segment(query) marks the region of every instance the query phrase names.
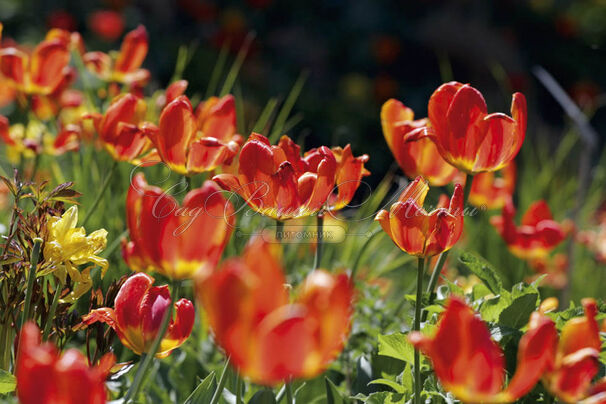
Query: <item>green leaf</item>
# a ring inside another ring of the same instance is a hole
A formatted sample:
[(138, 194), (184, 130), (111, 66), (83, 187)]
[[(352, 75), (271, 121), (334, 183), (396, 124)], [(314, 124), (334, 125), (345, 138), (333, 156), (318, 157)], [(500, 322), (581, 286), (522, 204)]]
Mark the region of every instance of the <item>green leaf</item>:
[(274, 394), (272, 390), (266, 389), (262, 389), (264, 390), (257, 391), (249, 401), (248, 404), (276, 404), (276, 399)]
[(396, 382), (388, 379), (378, 379), (370, 381), (369, 384), (375, 384), (384, 385), (391, 388), (397, 393), (404, 393), (405, 391), (404, 387)]
[(468, 252), (463, 252), (459, 257), (460, 262), (469, 270), (481, 279), (494, 295), (500, 294), (503, 287), (501, 279), (498, 276), (495, 269), (483, 258)]
[(4, 370), (0, 369), (0, 394), (4, 394), (9, 393), (14, 391), (16, 387), (16, 378), (11, 373), (7, 372)]
[(355, 399), (362, 399), (365, 404), (401, 404), (405, 403), (405, 398), (403, 394), (388, 392), (377, 392), (379, 393), (374, 393), (364, 398), (356, 396)]
[(516, 329), (520, 329), (526, 325), (532, 312), (536, 310), (537, 305), (537, 301), (539, 297), (537, 293), (529, 293), (515, 298), (500, 314), (498, 323), (502, 325)]
[(396, 333), (388, 335), (378, 335), (379, 349), (379, 355), (387, 356), (404, 361), (412, 364), (414, 360), (414, 348), (407, 340), (406, 334), (400, 333)]
[(217, 384), (215, 378), (215, 372), (213, 371), (204, 379), (200, 383), (196, 388), (186, 400), (183, 404), (204, 404), (210, 402), (215, 391), (217, 387)]
[(338, 389), (330, 379), (325, 378), (326, 388), (327, 400), (327, 404), (345, 404), (350, 403), (348, 399), (342, 396), (342, 395)]
[(402, 374), (401, 380), (401, 384), (404, 391), (405, 392), (410, 394), (411, 396), (414, 391), (414, 380), (412, 372), (412, 364), (408, 363), (405, 368)]

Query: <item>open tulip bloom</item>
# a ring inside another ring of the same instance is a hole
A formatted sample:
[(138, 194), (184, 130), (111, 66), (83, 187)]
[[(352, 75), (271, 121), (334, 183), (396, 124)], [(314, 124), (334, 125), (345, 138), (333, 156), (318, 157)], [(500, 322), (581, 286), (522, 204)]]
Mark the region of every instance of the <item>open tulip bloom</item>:
[(59, 86), (68, 70), (68, 65), (70, 58), (68, 46), (63, 40), (57, 38), (44, 40), (29, 54), (15, 47), (7, 47), (0, 50), (0, 71), (9, 82), (19, 91), (29, 94), (42, 94), (46, 95), (51, 93)]
[(213, 97), (200, 104), (195, 114), (189, 99), (182, 94), (167, 104), (161, 112), (158, 128), (152, 125), (148, 126), (148, 135), (155, 147), (161, 160), (170, 168), (179, 174), (188, 175), (210, 171), (230, 163), (237, 153), (241, 142), (241, 136), (236, 134), (236, 118), (234, 97), (230, 95), (221, 98)]
[(428, 119), (414, 120), (414, 112), (398, 100), (391, 99), (383, 104), (381, 111), (381, 122), (384, 136), (391, 151), (402, 170), (410, 178), (423, 177), (433, 186), (443, 186), (453, 181), (458, 173), (457, 169), (442, 158), (436, 146), (428, 137), (424, 135), (429, 125)]
[(105, 385), (105, 381), (115, 361), (114, 355), (110, 353), (103, 356), (97, 366), (89, 367), (86, 359), (82, 353), (76, 349), (69, 349), (61, 355), (54, 345), (48, 342), (42, 344), (40, 331), (34, 323), (28, 322), (23, 327), (20, 334), (16, 366), (17, 396), (21, 404), (78, 404), (82, 403), (91, 404), (102, 404), (106, 403), (108, 395)]
[(143, 154), (151, 150), (152, 144), (146, 133), (149, 124), (144, 121), (147, 107), (145, 101), (132, 94), (128, 93), (114, 98), (104, 115), (96, 113), (84, 115), (93, 120), (96, 130), (103, 145), (108, 152), (115, 160), (122, 161), (126, 161), (133, 164), (140, 164)]
[(543, 376), (543, 383), (552, 393), (565, 402), (570, 403), (582, 402), (587, 403), (606, 403), (606, 379), (603, 379), (592, 386), (592, 381), (599, 371), (599, 357), (602, 344), (600, 339), (599, 328), (596, 318), (597, 312), (597, 303), (592, 299), (583, 299), (583, 304), (585, 315), (570, 320), (563, 326), (558, 343), (556, 334), (551, 348), (552, 355), (551, 365)]
[[(171, 296), (167, 285), (153, 287), (154, 279), (145, 273), (136, 273), (128, 278), (122, 286), (115, 299), (114, 308), (101, 308), (92, 311), (83, 318), (83, 322), (88, 325), (98, 322), (106, 323), (115, 331), (123, 345), (139, 355), (149, 352), (152, 345), (161, 326), (165, 313), (170, 310)], [(167, 331), (162, 340), (156, 356), (160, 358), (168, 356), (172, 350), (182, 345), (191, 333), (195, 319), (195, 310), (192, 302), (186, 299), (180, 299), (174, 305), (174, 316), (170, 320)]]
[(309, 274), (299, 289), (295, 299), (291, 302), (279, 256), (279, 244), (265, 242), (260, 236), (252, 240), (241, 257), (227, 260), (218, 271), (209, 274), (201, 273), (197, 280), (197, 295), (204, 308), (218, 344), (223, 348), (237, 370), (257, 384), (272, 385), (295, 378), (311, 378), (321, 373), (340, 352), (349, 333), (352, 310), (353, 285), (346, 274), (331, 274), (322, 270), (315, 270)]
[(563, 225), (554, 221), (548, 205), (544, 200), (534, 202), (528, 209), (522, 218), (520, 226), (516, 226), (514, 220), (516, 212), (512, 199), (508, 198), (502, 211), (502, 216), (495, 216), (491, 218), (491, 224), (495, 227), (506, 243), (512, 254), (524, 259), (535, 259), (544, 257), (559, 244), (563, 241), (566, 236), (566, 232)]
[(481, 93), (469, 85), (456, 82), (451, 82), (442, 85), (431, 95), (428, 106), (428, 116), (432, 127), (427, 131), (428, 135), (434, 142), (443, 158), (458, 169), (468, 174), (499, 170), (515, 158), (525, 138), (527, 115), (526, 98), (520, 93), (514, 93), (511, 108), (511, 117), (501, 113), (488, 114), (485, 101)]
[[(131, 269), (138, 271), (156, 271), (174, 279), (182, 279), (191, 278), (198, 270), (214, 268), (228, 242), (235, 223), (234, 207), (226, 200), (217, 184), (209, 180), (204, 183), (201, 188), (195, 189), (187, 193), (181, 206), (172, 196), (158, 187), (148, 185), (143, 174), (138, 172), (133, 178), (127, 196), (127, 224), (131, 241), (123, 243), (123, 257)], [(199, 238), (204, 235), (204, 241)]]
[(428, 213), (423, 207), (423, 203), (427, 194), (429, 187), (423, 178), (417, 177), (401, 194), (397, 202), (392, 205), (389, 211), (381, 210), (375, 218), (397, 246), (408, 254), (423, 258), (432, 256), (448, 250), (458, 241), (463, 229), (463, 191), (460, 185), (456, 184), (452, 197), (448, 203), (441, 199), (443, 205)]
[[(9, 37), (0, 44), (0, 154), (5, 157), (0, 185), (0, 400), (25, 404), (88, 404), (149, 402), (258, 403), (305, 404), (314, 402), (409, 403), (452, 401), (471, 404), (524, 402), (606, 404), (605, 351), (606, 315), (598, 263), (606, 264), (606, 204), (594, 214), (599, 223), (584, 223), (604, 195), (599, 176), (588, 182), (595, 160), (570, 149), (575, 136), (562, 136), (561, 144), (546, 152), (539, 140), (517, 158), (527, 131), (527, 101), (522, 93), (513, 93), (509, 112), (492, 112), (478, 88), (454, 81), (442, 84), (422, 102), (414, 92), (404, 94), (420, 115), (391, 95), (399, 83), (386, 73), (369, 80), (354, 73), (337, 81), (346, 98), (356, 98), (356, 106), (331, 99), (327, 108), (365, 112), (349, 125), (361, 124), (371, 113), (385, 140), (366, 138), (365, 143), (303, 147), (293, 108), (306, 76), (302, 74), (282, 103), (279, 94), (264, 105), (242, 96), (265, 85), (249, 86), (251, 78), (272, 76), (260, 67), (268, 50), (255, 43), (241, 12), (213, 6), (222, 2), (183, 0), (174, 16), (187, 18), (182, 34), (192, 32), (190, 24), (221, 16), (219, 28), (199, 32), (210, 42), (201, 53), (192, 46), (167, 47), (171, 27), (128, 26), (141, 16), (136, 6), (91, 10), (26, 10), (28, 4), (1, 8), (17, 38), (35, 38), (41, 26), (22, 30), (24, 16), (34, 13), (51, 28), (41, 42), (17, 44)], [(409, 43), (381, 33), (369, 42), (382, 71), (389, 72)], [(410, 181), (392, 197), (387, 196), (396, 185), (391, 168), (370, 190), (369, 154), (353, 154), (363, 144), (378, 153), (375, 167), (386, 169), (393, 162)], [(556, 199), (561, 210), (578, 203), (568, 219), (557, 222), (545, 199), (562, 190)], [(505, 249), (525, 262), (521, 272), (497, 267)], [(178, 54), (173, 76), (152, 76), (146, 65), (169, 69), (165, 55)], [(515, 195), (536, 201), (517, 219)], [(265, 9), (272, 0), (247, 0), (247, 10)], [(584, 116), (553, 93), (582, 127)], [(540, 167), (540, 178), (559, 177), (547, 186), (532, 186)], [(211, 70), (207, 84), (203, 73), (189, 86), (187, 74)], [(555, 87), (544, 72), (536, 75), (551, 93)], [(561, 250), (574, 222), (576, 230), (565, 255)], [(550, 152), (558, 158), (543, 167), (528, 159), (545, 160)], [(579, 178), (561, 165), (580, 162)], [(375, 110), (369, 82), (384, 104)], [(290, 35), (277, 45), (287, 48), (299, 45)], [(578, 252), (576, 242), (586, 244), (596, 256)], [(260, 228), (275, 220), (275, 238)], [(560, 310), (554, 292), (561, 292), (568, 309)], [(382, 156), (378, 143), (385, 141), (392, 156)], [(472, 232), (461, 241), (465, 221), (470, 220)], [(492, 226), (501, 237), (485, 237)], [(83, 43), (92, 33), (100, 42)], [(481, 214), (483, 209), (494, 210), (492, 218)], [(324, 122), (322, 128), (348, 124)], [(288, 126), (298, 138), (283, 134)], [(86, 25), (83, 35), (71, 30)], [(117, 366), (113, 349), (123, 358)]]
[(536, 311), (531, 318), (528, 331), (521, 338), (518, 349), (517, 369), (507, 388), (503, 389), (505, 373), (503, 352), (496, 342), (491, 339), (489, 330), (483, 322), (463, 300), (457, 297), (451, 297), (437, 327), (435, 335), (430, 337), (418, 332), (411, 333), (408, 340), (431, 360), (435, 373), (443, 387), (465, 403), (500, 403), (513, 402), (530, 391), (538, 381), (548, 367), (552, 359), (552, 347), (557, 337), (554, 322)]
[(266, 137), (257, 133), (252, 133), (240, 152), (238, 174), (219, 174), (213, 178), (223, 189), (238, 193), (254, 211), (277, 220), (283, 220), (313, 215), (323, 209), (336, 210), (343, 208), (349, 203), (360, 184), (361, 178), (370, 174), (364, 167), (364, 163), (368, 160), (368, 156), (353, 157), (350, 147), (330, 149), (324, 146), (309, 151), (301, 157), (300, 147), (284, 134), (277, 145), (271, 145)]
[(126, 34), (122, 43), (120, 50), (115, 58), (108, 54), (98, 51), (89, 52), (83, 55), (83, 60), (87, 68), (101, 79), (110, 82), (116, 82), (128, 84), (138, 83), (142, 84), (146, 83), (149, 79), (150, 74), (148, 70), (140, 68), (148, 52), (149, 42), (146, 29), (141, 25), (134, 30)]

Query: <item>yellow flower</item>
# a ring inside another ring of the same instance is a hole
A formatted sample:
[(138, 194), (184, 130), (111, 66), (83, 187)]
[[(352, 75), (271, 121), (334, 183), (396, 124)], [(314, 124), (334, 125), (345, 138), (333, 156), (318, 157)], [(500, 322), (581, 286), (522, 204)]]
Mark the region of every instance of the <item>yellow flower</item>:
[(44, 258), (50, 265), (54, 273), (64, 285), (68, 274), (74, 283), (73, 291), (64, 301), (73, 301), (89, 290), (92, 285), (90, 274), (91, 267), (85, 268), (81, 273), (77, 267), (84, 264), (93, 263), (101, 267), (103, 277), (108, 267), (108, 261), (96, 255), (105, 249), (107, 242), (107, 233), (105, 229), (96, 230), (87, 236), (84, 227), (76, 227), (78, 216), (78, 206), (72, 206), (60, 217), (52, 216), (47, 223), (48, 236), (44, 248)]

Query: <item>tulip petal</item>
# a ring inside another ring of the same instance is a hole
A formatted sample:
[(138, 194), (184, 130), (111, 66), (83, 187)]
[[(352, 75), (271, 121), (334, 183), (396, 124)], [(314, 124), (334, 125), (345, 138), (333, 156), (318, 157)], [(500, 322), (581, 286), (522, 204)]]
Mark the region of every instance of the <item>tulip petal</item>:
[(317, 371), (315, 364), (311, 366), (307, 364), (314, 349), (314, 344), (310, 334), (313, 330), (306, 318), (306, 311), (302, 306), (294, 305), (285, 305), (265, 317), (259, 326), (258, 333), (259, 342), (258, 361), (258, 366), (252, 369), (258, 373), (253, 377), (257, 383), (271, 385), (292, 378), (307, 376), (306, 367), (310, 372)]
[(230, 94), (220, 98), (213, 97), (200, 105), (198, 108), (197, 117), (198, 126), (202, 132), (204, 137), (211, 137), (217, 139), (221, 142), (229, 142), (236, 133), (236, 117), (235, 98)]
[(182, 345), (192, 332), (195, 320), (195, 310), (192, 302), (186, 299), (181, 299), (175, 303), (175, 313), (174, 318), (169, 325), (169, 327), (159, 349), (159, 357), (165, 357), (174, 349)]
[(533, 388), (545, 371), (553, 366), (558, 337), (556, 328), (552, 320), (538, 312), (534, 312), (531, 317), (529, 329), (522, 337), (519, 344), (518, 351), (517, 368), (509, 385), (503, 395), (507, 397), (507, 401), (514, 401), (525, 395)]
[(126, 73), (131, 73), (141, 66), (148, 52), (148, 37), (146, 29), (140, 24), (136, 29), (128, 33), (124, 38), (114, 67), (117, 72)]
[(66, 44), (59, 40), (51, 40), (49, 41), (44, 41), (35, 48), (31, 56), (30, 65), (30, 72), (32, 84), (38, 87), (43, 94), (48, 94), (52, 92), (63, 79), (63, 72), (69, 63), (70, 55)]
[(369, 159), (368, 155), (363, 155), (357, 158), (353, 156), (349, 143), (344, 149), (338, 148), (333, 148), (332, 151), (335, 156), (337, 161), (336, 176), (334, 182), (337, 188), (337, 194), (336, 198), (331, 198), (329, 202), (331, 210), (339, 210), (348, 205), (353, 198), (355, 193), (360, 185), (362, 177), (370, 174), (363, 166)]
[(429, 223), (427, 212), (416, 204), (410, 201), (404, 202), (397, 202), (391, 206), (389, 217), (392, 239), (401, 249), (411, 255), (420, 256), (424, 256)]
[(465, 402), (492, 402), (499, 392), (504, 381), (504, 362), (502, 353), (499, 347), (490, 337), (490, 333), (485, 325), (463, 301), (456, 297), (451, 297), (444, 312), (441, 317), (436, 334), (432, 338), (417, 332), (411, 333), (409, 339), (412, 344), (431, 359), (436, 375), (445, 389), (452, 392), (461, 400)]
[(166, 97), (165, 105), (168, 104), (178, 97), (184, 94), (187, 88), (188, 84), (187, 80), (177, 80), (168, 86), (165, 92), (165, 99)]
[(185, 96), (180, 96), (165, 107), (160, 115), (159, 124), (159, 132), (152, 139), (163, 161), (173, 170), (181, 174), (188, 174), (186, 169), (188, 148), (196, 133), (196, 124), (195, 119), (190, 102)]
[(15, 48), (7, 48), (0, 50), (0, 68), (2, 75), (13, 82), (17, 86), (22, 89), (23, 89), (26, 84), (25, 80), (27, 65), (29, 58), (27, 54)]
[(465, 164), (473, 164), (477, 157), (478, 148), (484, 139), (485, 135), (484, 126), (482, 121), (487, 112), (486, 104), (482, 95), (479, 91), (468, 85), (464, 85), (456, 92), (448, 109), (446, 119), (449, 130), (448, 137), (440, 139), (446, 149), (453, 151), (457, 151), (455, 157), (457, 161), (461, 161)]
[(120, 328), (124, 330), (128, 328), (139, 329), (142, 319), (140, 309), (141, 304), (145, 296), (153, 285), (154, 279), (149, 275), (142, 273), (136, 273), (128, 278), (122, 286), (115, 299), (115, 319)]
[(239, 147), (237, 143), (233, 142), (225, 144), (214, 138), (204, 137), (195, 142), (190, 145), (187, 166), (187, 171), (191, 173), (196, 173), (209, 171), (213, 170), (222, 165), (230, 163), (237, 153)]

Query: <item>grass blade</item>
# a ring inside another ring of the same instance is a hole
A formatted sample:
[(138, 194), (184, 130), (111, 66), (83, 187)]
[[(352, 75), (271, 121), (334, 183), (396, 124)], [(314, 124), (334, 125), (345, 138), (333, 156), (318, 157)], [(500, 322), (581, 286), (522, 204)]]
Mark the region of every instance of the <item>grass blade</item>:
[(293, 86), (280, 111), (273, 126), (273, 129), (269, 137), (270, 142), (274, 143), (283, 131), (289, 115), (295, 103), (298, 98), (306, 80), (309, 74), (307, 71), (303, 71), (298, 78)]
[(229, 71), (219, 95), (219, 96), (223, 96), (229, 93), (232, 89), (239, 73), (241, 67), (253, 41), (257, 33), (251, 31), (247, 35)]

